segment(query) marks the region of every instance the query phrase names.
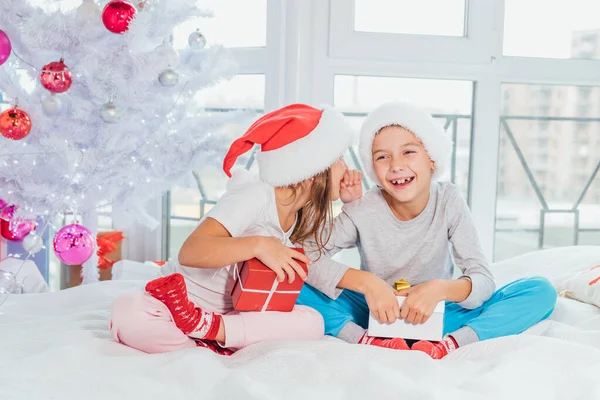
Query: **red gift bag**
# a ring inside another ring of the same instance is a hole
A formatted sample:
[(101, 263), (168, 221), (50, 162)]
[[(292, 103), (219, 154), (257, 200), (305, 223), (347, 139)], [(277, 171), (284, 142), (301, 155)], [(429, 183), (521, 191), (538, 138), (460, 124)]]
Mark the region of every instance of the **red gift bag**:
[[(287, 280), (281, 283), (277, 281), (276, 273), (267, 267), (257, 259), (252, 259), (243, 263), (235, 275), (235, 283), (232, 290), (232, 297), (234, 309), (240, 311), (279, 311), (288, 312), (292, 310), (304, 283), (305, 282), (296, 275), (294, 282), (290, 284)], [(295, 260), (303, 269), (308, 274), (308, 270), (306, 264), (298, 260)], [(304, 251), (300, 248), (295, 248), (295, 250), (304, 254)]]

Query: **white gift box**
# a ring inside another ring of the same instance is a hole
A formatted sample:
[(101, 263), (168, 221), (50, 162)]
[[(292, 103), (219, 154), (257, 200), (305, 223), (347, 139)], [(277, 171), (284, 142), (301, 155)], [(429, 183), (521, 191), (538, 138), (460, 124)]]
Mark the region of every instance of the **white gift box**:
[[(406, 339), (419, 340), (440, 341), (443, 337), (445, 302), (442, 301), (437, 304), (433, 313), (427, 322), (423, 324), (414, 325), (406, 322), (402, 318), (393, 323), (382, 323), (375, 319), (371, 313), (369, 319), (368, 332), (368, 336), (379, 337), (393, 338), (397, 337)], [(407, 297), (397, 296), (400, 308)]]

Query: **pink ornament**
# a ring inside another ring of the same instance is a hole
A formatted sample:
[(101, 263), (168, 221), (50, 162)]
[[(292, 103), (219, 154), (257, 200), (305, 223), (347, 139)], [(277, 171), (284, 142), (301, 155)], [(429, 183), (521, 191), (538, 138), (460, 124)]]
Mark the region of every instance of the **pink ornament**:
[(36, 223), (30, 220), (12, 219), (11, 221), (1, 220), (0, 225), (1, 236), (8, 240), (13, 241), (22, 241), (30, 232), (36, 228)]
[(9, 221), (13, 218), (16, 208), (14, 205), (10, 205), (5, 207), (0, 211), (0, 219), (4, 221)]
[(61, 93), (66, 91), (72, 86), (72, 74), (62, 58), (60, 61), (48, 63), (44, 66), (40, 75), (40, 80), (43, 87), (53, 93)]
[(113, 33), (120, 34), (126, 32), (129, 28), (130, 21), (136, 16), (136, 10), (134, 6), (126, 1), (120, 0), (112, 0), (105, 7), (102, 14), (102, 20), (106, 28)]
[(12, 49), (10, 40), (4, 31), (0, 30), (0, 65), (4, 64), (9, 57)]
[(95, 247), (94, 239), (92, 234), (88, 229), (81, 225), (77, 224), (70, 224), (60, 229), (56, 234), (53, 241), (54, 252), (60, 261), (67, 265), (81, 265), (91, 257), (94, 251)]
[(4, 199), (0, 198), (0, 210), (4, 209), (8, 204)]

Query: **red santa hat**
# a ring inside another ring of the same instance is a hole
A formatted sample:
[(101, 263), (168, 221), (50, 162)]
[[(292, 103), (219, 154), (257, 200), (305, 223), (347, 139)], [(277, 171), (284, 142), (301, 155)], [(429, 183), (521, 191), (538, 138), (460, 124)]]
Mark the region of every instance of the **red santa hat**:
[(253, 148), (256, 143), (262, 146), (256, 156), (261, 180), (275, 187), (292, 185), (307, 179), (327, 169), (344, 153), (351, 144), (353, 136), (351, 129), (340, 112), (330, 108), (323, 110), (302, 104), (292, 104), (269, 113), (257, 120), (242, 137), (234, 141), (225, 157), (223, 167), (226, 174), (231, 178), (231, 170), (239, 156)]

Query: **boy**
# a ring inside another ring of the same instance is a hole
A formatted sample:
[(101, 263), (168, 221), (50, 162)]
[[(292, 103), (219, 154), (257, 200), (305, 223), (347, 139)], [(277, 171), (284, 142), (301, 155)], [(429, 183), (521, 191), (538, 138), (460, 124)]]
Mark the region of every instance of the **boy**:
[[(411, 349), (425, 352), (435, 359), (441, 358), (457, 348), (476, 341), (519, 333), (551, 315), (558, 295), (547, 279), (538, 277), (518, 280), (496, 291), (494, 280), (480, 245), (468, 207), (455, 186), (447, 182), (437, 182), (450, 162), (452, 143), (449, 137), (430, 115), (415, 107), (404, 103), (388, 103), (379, 107), (368, 115), (362, 126), (359, 150), (365, 172), (378, 186), (358, 200), (345, 205), (334, 223), (326, 253), (312, 264), (307, 282), (297, 302), (317, 309), (325, 318), (325, 333), (350, 342), (404, 350), (410, 349), (405, 340), (400, 338), (387, 339), (370, 337), (366, 331), (370, 311), (379, 321), (391, 323), (401, 318), (412, 324), (426, 323), (439, 301), (446, 301), (444, 324), (445, 338), (440, 342), (418, 341)], [(358, 246), (362, 269), (356, 270), (330, 259), (339, 250)], [(413, 286), (401, 292), (394, 292), (393, 282), (402, 277)], [(455, 264), (463, 273), (458, 279), (452, 279), (454, 267), (449, 244), (452, 248)], [(396, 296), (407, 296), (403, 308), (399, 308)]]

